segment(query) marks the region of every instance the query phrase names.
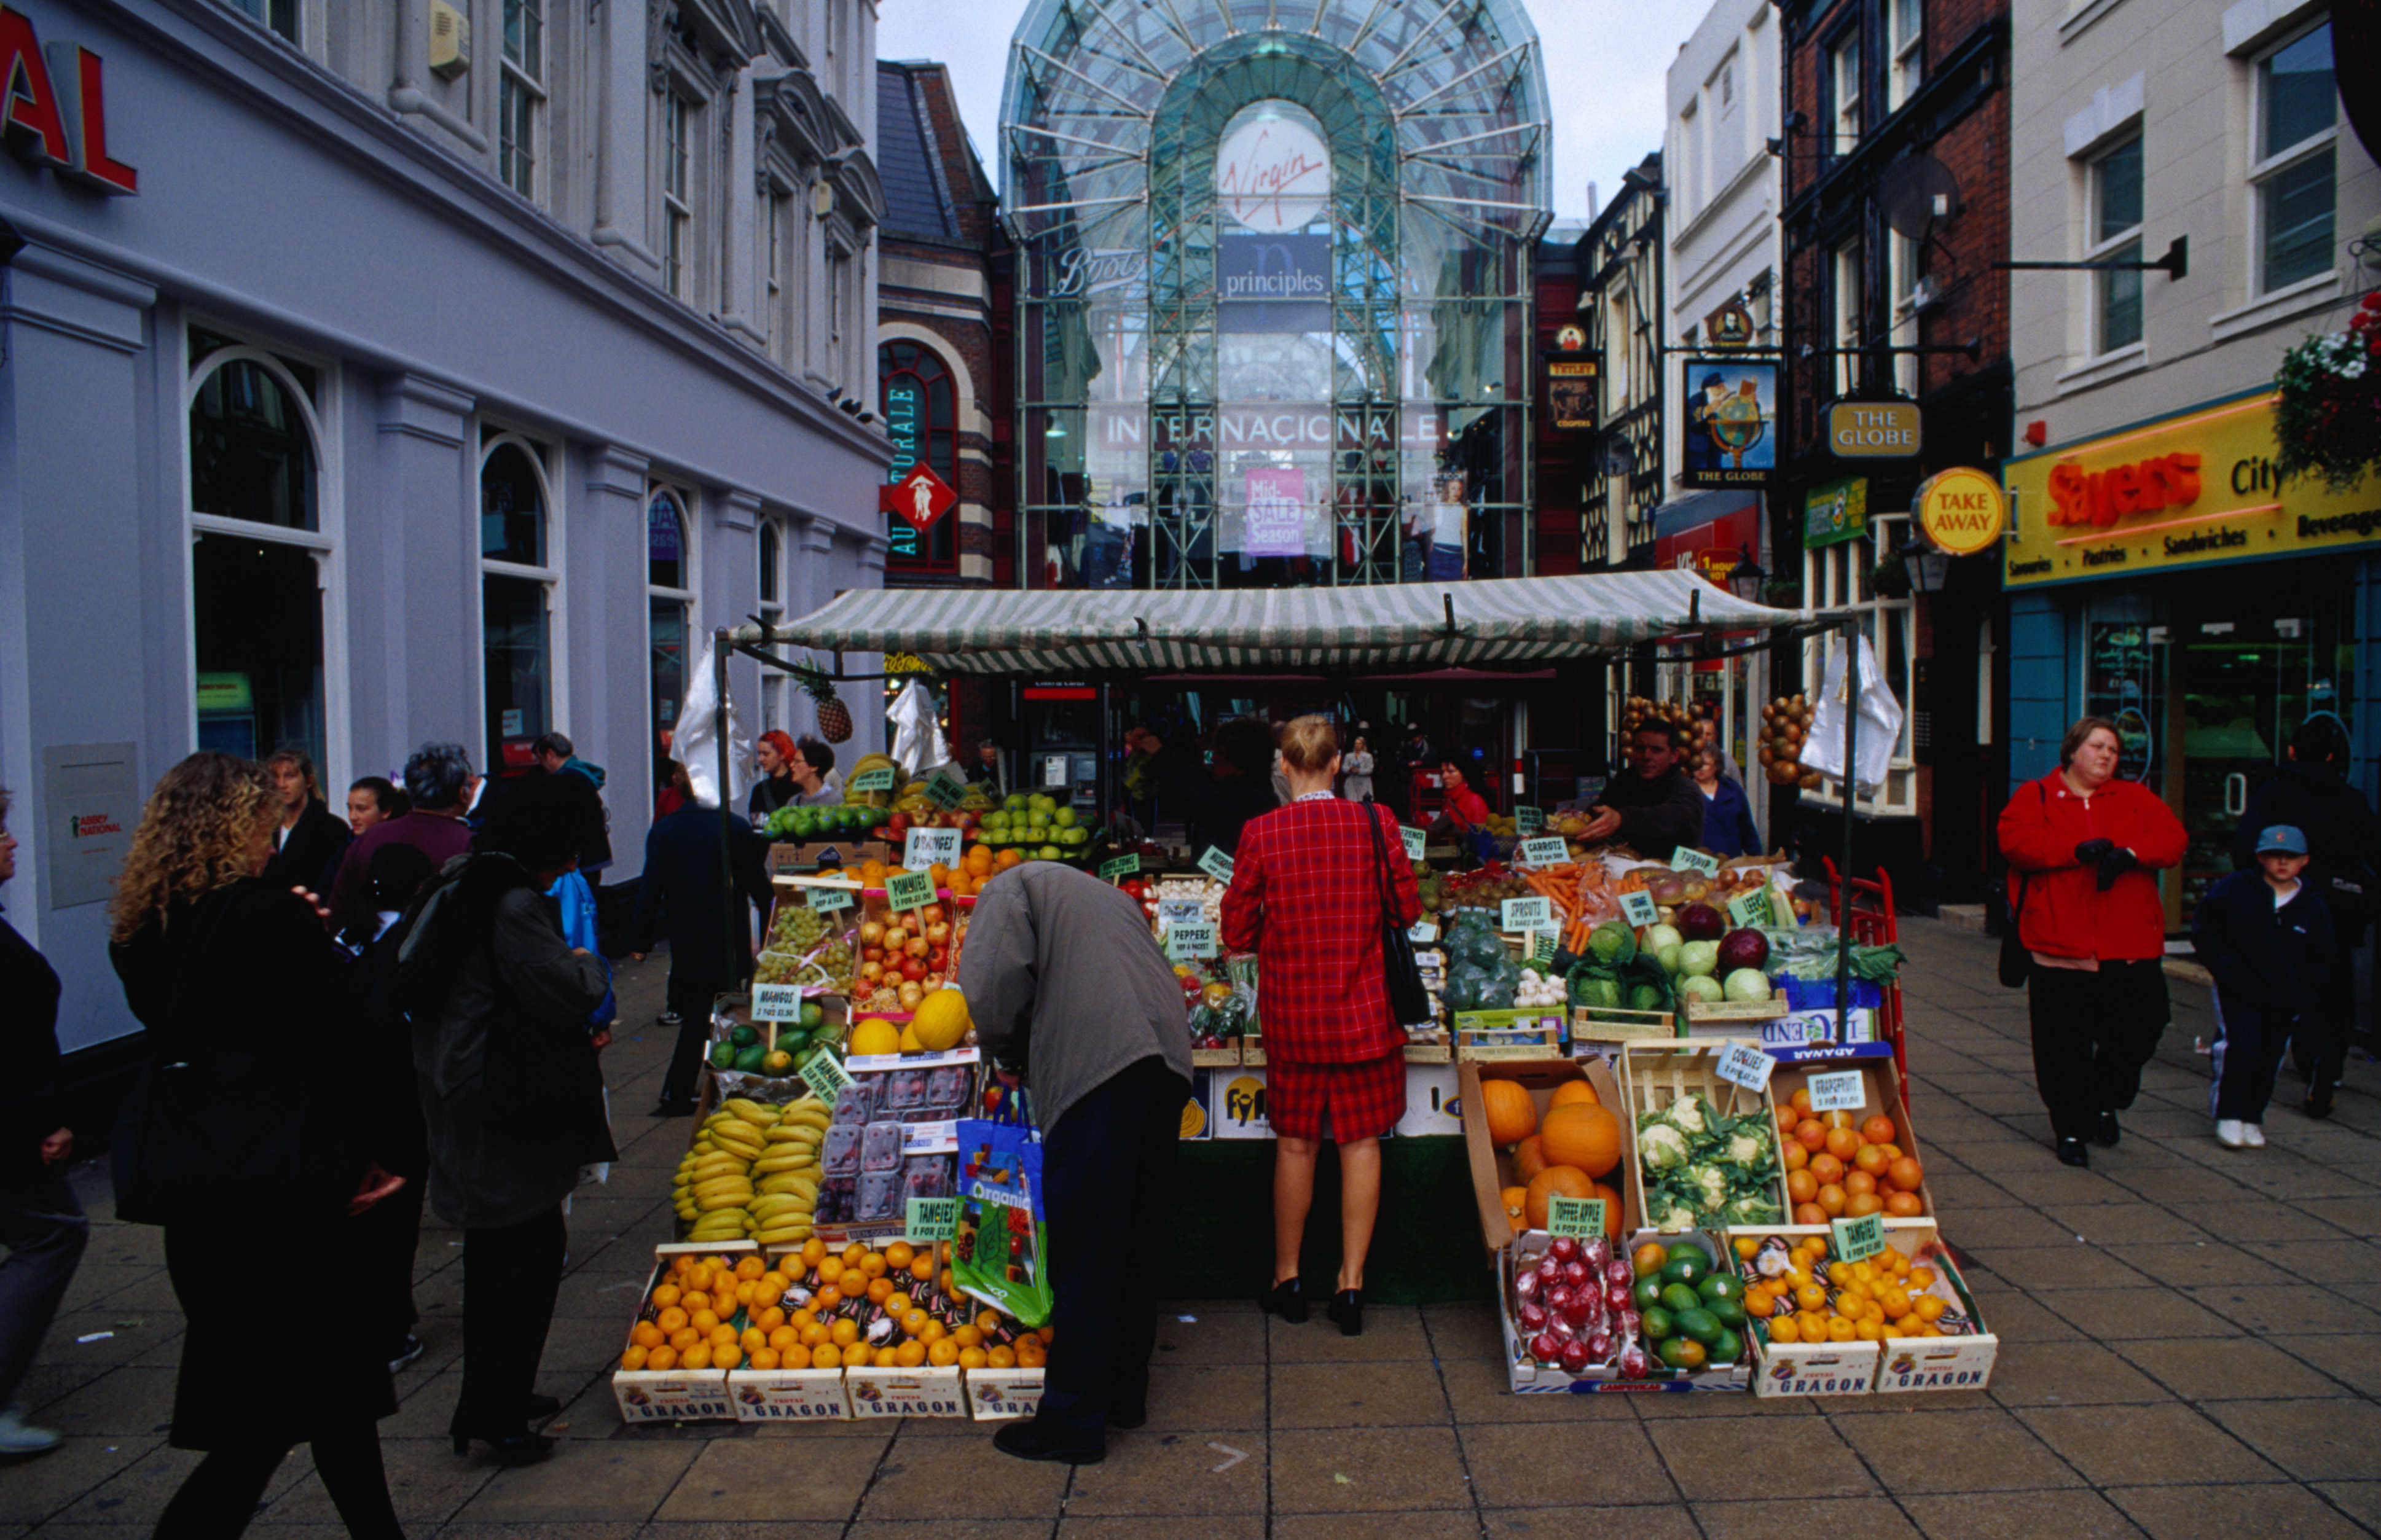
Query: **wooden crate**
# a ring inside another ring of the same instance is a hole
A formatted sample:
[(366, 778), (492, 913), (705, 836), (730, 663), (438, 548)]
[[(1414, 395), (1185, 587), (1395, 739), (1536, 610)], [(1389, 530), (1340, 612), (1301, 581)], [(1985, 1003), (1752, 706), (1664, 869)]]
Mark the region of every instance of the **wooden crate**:
[[(1457, 1065), (1458, 1106), (1461, 1112), (1468, 1163), (1484, 1244), (1493, 1257), (1515, 1238), (1515, 1231), (1504, 1209), (1502, 1191), (1520, 1184), (1511, 1151), (1492, 1145), (1484, 1119), (1473, 1110), (1482, 1104), (1481, 1083), (1490, 1080), (1510, 1080), (1529, 1092), (1542, 1121), (1555, 1090), (1568, 1081), (1584, 1080), (1601, 1104), (1622, 1121), (1624, 1165), (1634, 1161), (1627, 1144), (1628, 1120), (1614, 1073), (1600, 1059), (1528, 1062), (1461, 1062)], [(1617, 1181), (1618, 1171), (1599, 1180), (1622, 1194), (1623, 1210), (1618, 1229), (1623, 1238), (1640, 1226), (1642, 1211)]]
[[(1717, 1064), (1732, 1040), (1693, 1038), (1688, 1046), (1625, 1045), (1617, 1056), (1630, 1154), (1625, 1161), (1626, 1191), (1634, 1214), (1648, 1216), (1641, 1165), (1635, 1155), (1636, 1119), (1642, 1114), (1665, 1110), (1679, 1096), (1699, 1092), (1718, 1113), (1731, 1118), (1759, 1112), (1758, 1131), (1776, 1152), (1777, 1138), (1773, 1101), (1767, 1092), (1754, 1093), (1717, 1076)], [(1780, 1159), (1771, 1195), (1782, 1214), (1790, 1214)]]
[(1565, 1056), (1563, 1009), (1557, 1005), (1454, 1013), (1454, 1057), (1460, 1061), (1557, 1059)]
[(1671, 1039), (1681, 1035), (1676, 1017), (1671, 1013), (1637, 1011), (1616, 1007), (1573, 1007), (1570, 1017), (1570, 1035), (1574, 1042), (1623, 1043), (1650, 1039)]
[(1715, 1002), (1689, 1000), (1681, 1002), (1681, 1011), (1690, 1025), (1712, 1023), (1755, 1022), (1777, 1019), (1788, 1013), (1789, 1006), (1787, 993), (1779, 988), (1768, 1000), (1756, 1002), (1718, 1001)]

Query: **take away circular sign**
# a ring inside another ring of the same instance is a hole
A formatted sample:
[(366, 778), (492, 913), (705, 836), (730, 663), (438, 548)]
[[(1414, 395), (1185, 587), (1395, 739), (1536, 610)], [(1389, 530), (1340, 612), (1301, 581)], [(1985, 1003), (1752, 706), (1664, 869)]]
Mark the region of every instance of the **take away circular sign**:
[(1944, 470), (1923, 483), (1913, 503), (1921, 528), (1938, 550), (1956, 555), (1974, 554), (1988, 548), (2002, 537), (2008, 527), (2008, 501), (1998, 483), (1985, 472), (1960, 466)]

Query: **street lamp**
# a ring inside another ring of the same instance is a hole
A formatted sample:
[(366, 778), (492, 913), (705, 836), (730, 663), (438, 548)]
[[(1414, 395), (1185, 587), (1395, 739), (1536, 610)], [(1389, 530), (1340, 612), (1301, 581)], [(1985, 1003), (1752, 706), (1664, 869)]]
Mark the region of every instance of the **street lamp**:
[(1946, 586), (1950, 566), (1950, 556), (1923, 538), (1903, 546), (1900, 551), (1913, 593), (1931, 594), (1940, 593)]
[(1747, 602), (1756, 602), (1760, 599), (1768, 576), (1752, 556), (1748, 546), (1740, 545), (1740, 561), (1727, 573), (1727, 586), (1735, 598)]

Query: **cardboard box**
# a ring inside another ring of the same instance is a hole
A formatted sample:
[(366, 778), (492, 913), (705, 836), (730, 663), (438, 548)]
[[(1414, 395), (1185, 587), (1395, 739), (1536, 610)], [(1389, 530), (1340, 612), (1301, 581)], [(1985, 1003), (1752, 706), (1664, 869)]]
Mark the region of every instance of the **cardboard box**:
[[(1893, 1122), (1897, 1133), (1893, 1143), (1924, 1168), (1924, 1156), (1916, 1143), (1905, 1104), (1899, 1073), (1889, 1049), (1881, 1045), (1879, 1056), (1828, 1061), (1781, 1062), (1772, 1073), (1769, 1088), (1773, 1106), (1789, 1106), (1795, 1092), (1805, 1089), (1813, 1075), (1855, 1073), (1861, 1075), (1864, 1106), (1851, 1113), (1855, 1125), (1880, 1111)], [(1921, 1206), (1920, 1215), (1899, 1217), (1933, 1219), (1938, 1214), (1927, 1184), (1923, 1182), (1918, 1191)]]
[(1862, 1395), (1873, 1390), (1878, 1371), (1880, 1346), (1875, 1342), (1774, 1344), (1756, 1336), (1752, 1343), (1753, 1363), (1751, 1390), (1758, 1398)]
[(739, 1369), (727, 1373), (727, 1388), (739, 1422), (813, 1422), (852, 1419), (853, 1413), (842, 1370), (806, 1369), (765, 1371)]
[[(1947, 1303), (1947, 1321), (1961, 1321), (1973, 1329), (1939, 1337), (1887, 1337), (1876, 1342), (1778, 1344), (1768, 1340), (1766, 1328), (1756, 1323), (1751, 1334), (1756, 1363), (1753, 1390), (1758, 1396), (1896, 1393), (1945, 1389), (1983, 1389), (1988, 1385), (1999, 1345), (1977, 1311), (1972, 1294), (1931, 1219), (1886, 1220), (1884, 1236), (1890, 1246), (1937, 1272), (1927, 1292)], [(1730, 1232), (1734, 1236), (1794, 1237), (1829, 1233), (1819, 1227), (1787, 1226)], [(1740, 1263), (1740, 1274), (1753, 1276), (1751, 1265)]]
[(1410, 1065), (1406, 1073), (1407, 1094), (1405, 1110), (1395, 1129), (1399, 1137), (1428, 1136), (1461, 1136), (1462, 1125), (1459, 1111), (1458, 1073), (1451, 1063)]
[[(1756, 1094), (1717, 1076), (1716, 1066), (1727, 1044), (1716, 1039), (1692, 1039), (1688, 1046), (1625, 1045), (1619, 1054), (1624, 1126), (1633, 1135), (1638, 1115), (1666, 1109), (1681, 1094), (1700, 1093), (1717, 1113), (1733, 1118), (1758, 1111), (1758, 1128), (1776, 1148), (1777, 1130), (1768, 1093)], [(1624, 1162), (1631, 1214), (1647, 1214), (1642, 1167), (1632, 1149)], [(1772, 1197), (1781, 1214), (1790, 1214), (1781, 1161)]]
[(1032, 1416), (1042, 1398), (1046, 1369), (964, 1370), (964, 1388), (970, 1418), (979, 1421), (1006, 1420)]
[[(1542, 1118), (1556, 1088), (1569, 1080), (1584, 1080), (1603, 1105), (1623, 1119), (1623, 1165), (1631, 1164), (1620, 1086), (1602, 1060), (1486, 1062), (1467, 1061), (1457, 1064), (1457, 1111), (1461, 1120), (1471, 1181), (1485, 1247), (1493, 1254), (1502, 1253), (1514, 1238), (1514, 1229), (1506, 1215), (1501, 1194), (1505, 1188), (1519, 1184), (1509, 1153), (1492, 1145), (1484, 1121), (1470, 1111), (1481, 1104), (1481, 1085), (1487, 1080), (1510, 1080), (1527, 1089)], [(1622, 1194), (1621, 1234), (1629, 1234), (1642, 1214), (1642, 1202), (1630, 1199), (1614, 1173), (1599, 1180)]]
[[(1646, 1379), (1621, 1379), (1615, 1365), (1592, 1365), (1580, 1376), (1536, 1363), (1521, 1342), (1510, 1282), (1517, 1255), (1541, 1252), (1550, 1238), (1543, 1231), (1526, 1231), (1518, 1236), (1495, 1260), (1499, 1288), (1499, 1319), (1510, 1391), (1526, 1394), (1741, 1392), (1749, 1387), (1750, 1363), (1694, 1371), (1671, 1370), (1655, 1361)], [(1704, 1232), (1690, 1232), (1712, 1248), (1714, 1256), (1722, 1255), (1720, 1239)], [(1640, 1231), (1637, 1238), (1672, 1242), (1686, 1236), (1658, 1236)], [(1618, 1248), (1623, 1255), (1637, 1243), (1633, 1239)]]
[(766, 869), (769, 875), (813, 871), (824, 867), (857, 867), (873, 859), (889, 867), (895, 865), (901, 852), (885, 842), (846, 838), (832, 841), (800, 843), (772, 843), (768, 848)]
[(1207, 1072), (1211, 1085), (1210, 1123), (1215, 1139), (1268, 1139), (1274, 1136), (1265, 1110), (1265, 1071), (1244, 1066), (1238, 1070), (1223, 1069)]
[[(671, 1370), (616, 1370), (612, 1380), (620, 1414), (625, 1423), (638, 1423), (736, 1419), (739, 1413), (728, 1394), (727, 1369)], [(681, 1255), (719, 1255), (733, 1258), (758, 1255), (758, 1247), (749, 1241), (720, 1244), (680, 1243), (656, 1246), (653, 1262), (640, 1290), (638, 1309), (630, 1324), (657, 1319), (658, 1312), (646, 1303), (654, 1288), (666, 1279), (674, 1259)]]
[[(1757, 1041), (1775, 1055), (1780, 1050), (1801, 1049), (1813, 1044), (1831, 1045), (1836, 1022), (1832, 1013), (1789, 1012), (1759, 1021), (1705, 1021), (1691, 1019), (1684, 1036)], [(1855, 1045), (1872, 1040), (1874, 1013), (1864, 1010), (1850, 1011), (1846, 1024)]]
[(910, 1417), (964, 1417), (969, 1413), (961, 1381), (962, 1371), (958, 1367), (937, 1368), (929, 1367), (884, 1369), (853, 1367), (843, 1372), (854, 1418), (862, 1419)]

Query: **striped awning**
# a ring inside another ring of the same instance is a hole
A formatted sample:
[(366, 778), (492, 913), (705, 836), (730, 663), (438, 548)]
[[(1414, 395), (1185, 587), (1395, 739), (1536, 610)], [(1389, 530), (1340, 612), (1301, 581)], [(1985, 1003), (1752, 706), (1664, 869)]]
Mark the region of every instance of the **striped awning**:
[[(1666, 571), (1333, 588), (1169, 591), (1108, 590), (873, 589), (850, 591), (810, 615), (774, 626), (767, 644), (848, 652), (905, 652), (941, 673), (1060, 675), (1195, 672), (1225, 673), (1521, 667), (1605, 656), (1650, 640), (1697, 630), (1750, 631), (1791, 624), (1805, 618), (1798, 612), (1748, 603), (1687, 571)], [(742, 627), (736, 639), (762, 641), (758, 627)]]

